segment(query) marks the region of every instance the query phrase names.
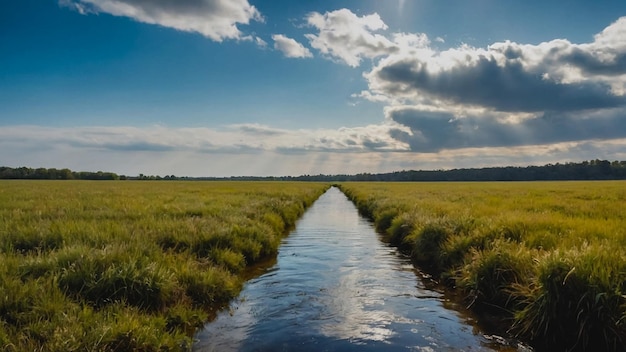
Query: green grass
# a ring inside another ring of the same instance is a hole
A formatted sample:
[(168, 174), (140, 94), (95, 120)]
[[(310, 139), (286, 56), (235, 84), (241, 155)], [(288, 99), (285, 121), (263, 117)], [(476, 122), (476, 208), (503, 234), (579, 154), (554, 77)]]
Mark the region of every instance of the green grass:
[(510, 332), (544, 350), (585, 350), (593, 347), (602, 350), (625, 350), (626, 339), (626, 181), (604, 181), (599, 182), (434, 183), (343, 183), (340, 187), (353, 201), (362, 213), (374, 220), (378, 229), (386, 233), (389, 240), (411, 255), (417, 264), (429, 270), (449, 285), (465, 294), (468, 304), (476, 310), (498, 314), (510, 328)]
[(242, 286), (244, 269), (269, 256), (275, 255), (282, 238), (306, 209), (328, 186), (323, 184), (276, 182), (188, 182), (0, 181), (0, 349), (10, 351), (129, 351), (190, 350), (193, 333), (206, 322), (211, 311), (223, 305), (238, 294)]

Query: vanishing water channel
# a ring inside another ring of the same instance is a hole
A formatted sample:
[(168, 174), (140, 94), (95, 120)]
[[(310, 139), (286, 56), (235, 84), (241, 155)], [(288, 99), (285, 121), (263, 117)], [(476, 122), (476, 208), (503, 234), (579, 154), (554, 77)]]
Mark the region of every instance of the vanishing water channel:
[(296, 228), (282, 243), (276, 262), (259, 276), (247, 282), (238, 300), (232, 303), (229, 309), (222, 312), (196, 336), (195, 351), (444, 351), (449, 350), (482, 351), (503, 349), (468, 323), (469, 319), (454, 310), (448, 309), (445, 297), (441, 292), (428, 289), (408, 258), (383, 242), (369, 221), (361, 216), (354, 205), (336, 188), (332, 188), (315, 202), (298, 222)]

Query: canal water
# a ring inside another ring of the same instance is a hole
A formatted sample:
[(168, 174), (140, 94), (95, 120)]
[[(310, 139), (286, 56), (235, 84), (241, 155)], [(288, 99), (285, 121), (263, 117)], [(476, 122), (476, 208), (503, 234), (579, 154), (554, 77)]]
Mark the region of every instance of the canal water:
[(331, 188), (309, 208), (290, 235), (283, 241), (275, 265), (265, 268), (263, 273), (247, 282), (239, 298), (196, 335), (195, 351), (460, 351), (482, 351), (505, 350), (493, 337), (486, 336), (469, 323), (470, 319), (458, 311), (447, 308), (450, 304), (442, 292), (429, 289), (408, 258), (382, 241), (370, 222), (359, 214), (355, 207), (338, 188)]

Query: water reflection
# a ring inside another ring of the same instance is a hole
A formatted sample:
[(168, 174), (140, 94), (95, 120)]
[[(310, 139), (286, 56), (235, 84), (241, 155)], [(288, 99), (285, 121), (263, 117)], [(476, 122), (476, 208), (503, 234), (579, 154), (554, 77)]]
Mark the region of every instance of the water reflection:
[(391, 351), (492, 350), (488, 340), (463, 321), (456, 312), (443, 307), (441, 294), (426, 288), (418, 278), (409, 260), (381, 242), (370, 223), (361, 217), (352, 203), (339, 191), (333, 188), (320, 198), (307, 212), (281, 247), (276, 264), (260, 276), (250, 280), (246, 285), (240, 299), (233, 303), (229, 309), (221, 313), (197, 335), (196, 351)]

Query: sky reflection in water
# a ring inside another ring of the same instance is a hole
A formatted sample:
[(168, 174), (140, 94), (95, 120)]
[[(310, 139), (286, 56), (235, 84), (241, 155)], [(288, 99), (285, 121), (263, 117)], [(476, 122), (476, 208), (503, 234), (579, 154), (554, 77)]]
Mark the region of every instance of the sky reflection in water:
[(240, 298), (196, 336), (198, 341), (193, 350), (200, 351), (390, 351), (492, 350), (483, 336), (474, 332), (474, 328), (464, 322), (457, 312), (443, 308), (442, 294), (425, 288), (412, 267), (409, 260), (381, 242), (371, 224), (359, 215), (353, 204), (339, 191), (333, 188), (319, 199), (306, 213), (290, 236), (283, 242), (276, 264), (260, 276), (249, 281)]

